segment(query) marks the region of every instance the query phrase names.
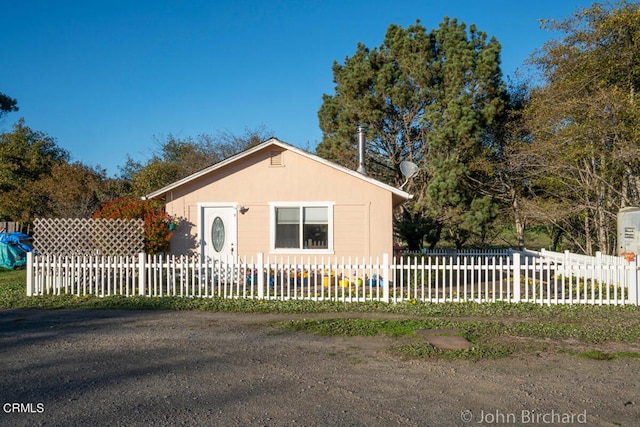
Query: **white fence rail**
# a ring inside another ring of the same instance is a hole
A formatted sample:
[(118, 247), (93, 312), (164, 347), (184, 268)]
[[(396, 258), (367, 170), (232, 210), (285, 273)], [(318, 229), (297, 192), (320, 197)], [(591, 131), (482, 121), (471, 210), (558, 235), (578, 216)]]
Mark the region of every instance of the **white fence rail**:
[(514, 253), (514, 249), (465, 249), (459, 250), (452, 248), (443, 248), (439, 249), (424, 249), (421, 251), (402, 251), (402, 254), (406, 256), (445, 256), (449, 257), (454, 256), (477, 256), (509, 256)]
[(533, 302), (541, 304), (638, 304), (637, 263), (617, 258), (592, 257), (573, 261), (564, 254), (546, 253), (527, 251), (491, 256), (474, 253), (469, 254), (414, 256), (392, 258), (385, 254), (381, 259), (273, 258), (260, 254), (250, 259), (214, 259), (203, 262), (197, 257), (154, 256), (142, 254), (135, 256), (36, 256), (28, 254), (27, 295), (61, 294), (109, 296), (114, 295), (160, 297), (164, 296), (318, 300), (335, 300), (349, 302), (375, 301), (396, 302), (411, 300), (430, 302), (498, 301), (515, 302)]
[(596, 252), (595, 256), (590, 256), (571, 253), (568, 250), (561, 253), (550, 251), (543, 249), (540, 251), (525, 250), (520, 253), (524, 256), (535, 258), (541, 258), (556, 263), (572, 264), (591, 265), (625, 265), (628, 261), (623, 257), (614, 256), (602, 254), (601, 252)]

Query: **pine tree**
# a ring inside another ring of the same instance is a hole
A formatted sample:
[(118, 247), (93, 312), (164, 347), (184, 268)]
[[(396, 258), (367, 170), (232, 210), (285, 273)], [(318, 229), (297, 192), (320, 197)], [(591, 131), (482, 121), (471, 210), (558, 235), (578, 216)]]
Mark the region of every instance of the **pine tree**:
[(319, 117), (324, 139), (317, 149), (317, 154), (355, 169), (356, 147), (355, 129), (359, 123), (367, 127), (369, 162), (367, 168), (373, 176), (397, 187), (404, 181), (399, 166), (404, 159), (419, 164), (420, 172), (405, 188), (415, 195), (414, 201), (404, 206), (399, 221), (398, 232), (413, 246), (420, 244), (426, 235), (433, 246), (445, 231), (456, 246), (462, 246), (472, 235), (482, 238), (496, 211), (491, 197), (479, 191), (489, 174), (487, 159), (487, 129), (502, 110), (505, 90), (499, 65), (500, 45), (495, 38), (488, 40), (486, 34), (453, 19), (445, 18), (438, 28), (428, 32), (419, 22), (404, 29), (396, 25), (390, 25), (382, 45), (371, 50), (360, 43), (354, 56), (346, 58), (343, 65), (333, 63), (335, 95), (324, 95)]

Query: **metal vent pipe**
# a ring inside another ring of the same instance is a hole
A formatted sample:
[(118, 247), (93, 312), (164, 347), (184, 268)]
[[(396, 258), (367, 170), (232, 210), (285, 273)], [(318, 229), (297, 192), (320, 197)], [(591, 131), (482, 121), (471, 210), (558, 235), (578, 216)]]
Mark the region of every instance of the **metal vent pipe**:
[(358, 127), (358, 163), (357, 172), (363, 175), (367, 175), (365, 164), (366, 142), (365, 130), (364, 126), (360, 125)]

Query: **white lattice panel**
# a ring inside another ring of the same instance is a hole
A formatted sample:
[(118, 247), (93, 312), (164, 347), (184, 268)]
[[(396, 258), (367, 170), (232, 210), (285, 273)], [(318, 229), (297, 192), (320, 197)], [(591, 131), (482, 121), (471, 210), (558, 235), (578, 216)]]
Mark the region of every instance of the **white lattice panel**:
[(144, 251), (144, 221), (140, 219), (86, 219), (55, 218), (51, 219), (35, 219), (34, 224), (34, 247), (40, 254), (59, 254), (124, 255), (133, 255)]

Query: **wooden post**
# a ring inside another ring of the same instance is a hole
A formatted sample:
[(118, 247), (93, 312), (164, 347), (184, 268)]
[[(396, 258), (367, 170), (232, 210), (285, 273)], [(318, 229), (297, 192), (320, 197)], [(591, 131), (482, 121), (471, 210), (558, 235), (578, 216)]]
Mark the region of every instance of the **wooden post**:
[(27, 266), (26, 289), (26, 296), (34, 296), (34, 277), (33, 270), (34, 270), (33, 266), (34, 260), (33, 258), (34, 256), (33, 252), (27, 252)]
[(379, 281), (378, 286), (383, 285), (383, 301), (389, 303), (389, 289), (391, 285), (390, 271), (389, 260), (389, 254), (385, 253), (383, 256), (383, 267), (382, 265), (383, 277), (378, 279)]
[(639, 297), (639, 291), (638, 287), (640, 282), (638, 279), (639, 270), (638, 272), (638, 256), (636, 256), (633, 261), (629, 262), (627, 266), (628, 270), (628, 295), (629, 303), (637, 306), (640, 305)]
[(258, 299), (264, 299), (264, 290), (265, 290), (264, 286), (265, 282), (264, 273), (264, 254), (261, 252), (257, 254), (257, 272), (256, 277), (257, 275)]
[(521, 271), (521, 254), (518, 252), (514, 252), (513, 255), (513, 300), (516, 302), (520, 302), (521, 298), (521, 277), (520, 279)]
[(146, 259), (146, 253), (139, 253), (138, 260), (138, 292), (139, 296), (145, 296), (146, 282), (146, 267), (145, 263)]

